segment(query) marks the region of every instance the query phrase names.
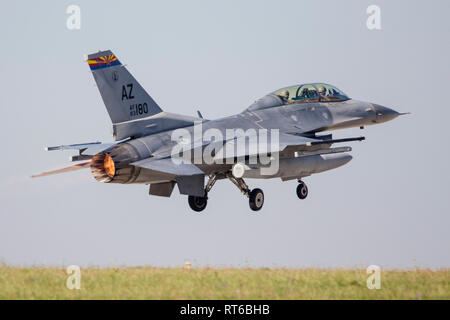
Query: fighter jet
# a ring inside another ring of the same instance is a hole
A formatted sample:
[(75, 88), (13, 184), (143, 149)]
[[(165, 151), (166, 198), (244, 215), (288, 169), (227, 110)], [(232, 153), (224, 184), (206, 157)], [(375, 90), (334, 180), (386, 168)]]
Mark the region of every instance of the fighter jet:
[(206, 208), (210, 192), (217, 180), (228, 179), (248, 198), (251, 210), (258, 212), (264, 205), (264, 192), (258, 188), (250, 189), (244, 178), (260, 179), (279, 178), (283, 181), (298, 180), (296, 194), (300, 200), (308, 196), (308, 187), (302, 179), (311, 175), (340, 167), (352, 160), (349, 146), (332, 147), (343, 142), (362, 141), (365, 137), (352, 137), (335, 140), (328, 131), (379, 124), (397, 118), (401, 113), (377, 104), (354, 100), (334, 86), (324, 83), (310, 83), (291, 86), (277, 90), (262, 97), (239, 114), (215, 120), (205, 120), (199, 111), (197, 117), (175, 114), (164, 111), (135, 79), (111, 51), (107, 50), (87, 55), (86, 59), (112, 122), (113, 143), (103, 143), (97, 142), (47, 147), (46, 150), (75, 150), (79, 152), (70, 159), (79, 163), (62, 169), (46, 172), (33, 176), (38, 177), (87, 168), (89, 167), (95, 180), (105, 183), (136, 184), (149, 185), (149, 195), (170, 197), (175, 186), (179, 189), (180, 194), (187, 195), (190, 208), (199, 213)]

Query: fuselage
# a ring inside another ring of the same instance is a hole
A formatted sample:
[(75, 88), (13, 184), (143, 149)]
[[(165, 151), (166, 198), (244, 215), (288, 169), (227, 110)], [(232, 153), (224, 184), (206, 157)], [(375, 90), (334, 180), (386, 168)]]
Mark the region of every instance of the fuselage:
[[(215, 129), (221, 131), (224, 137), (226, 136), (226, 130), (235, 130), (238, 128), (245, 130), (252, 129), (277, 129), (281, 132), (289, 133), (312, 134), (324, 131), (330, 131), (340, 129), (356, 127), (360, 127), (382, 123), (393, 119), (399, 115), (396, 111), (376, 104), (360, 101), (350, 99), (342, 102), (325, 102), (294, 104), (263, 108), (248, 108), (241, 113), (234, 115), (214, 120), (199, 121), (196, 125), (201, 123), (203, 132), (209, 129)], [(134, 140), (144, 144), (153, 152), (168, 150), (174, 146), (177, 142), (171, 140), (174, 130), (167, 131), (139, 138)], [(195, 125), (182, 128), (193, 134), (195, 129)]]
[[(209, 192), (217, 180), (228, 178), (249, 200), (250, 208), (255, 211), (261, 210), (265, 196), (260, 188), (250, 189), (242, 178), (280, 178), (284, 181), (295, 179), (299, 181), (296, 191), (299, 199), (305, 199), (308, 193), (306, 185), (301, 178), (336, 168), (346, 164), (352, 159), (350, 146), (331, 147), (341, 142), (360, 141), (365, 137), (353, 137), (342, 139), (333, 139), (331, 134), (316, 135), (320, 132), (377, 124), (393, 119), (399, 115), (396, 111), (379, 105), (351, 99), (339, 89), (326, 83), (308, 83), (282, 88), (266, 95), (238, 114), (215, 120), (205, 120), (199, 112), (199, 118), (166, 112), (152, 98), (111, 51), (107, 50), (89, 54), (86, 58), (112, 122), (112, 134), (116, 143), (91, 143), (52, 147), (46, 150), (76, 149), (79, 153), (72, 161), (89, 160), (72, 166), (39, 174), (35, 177), (77, 170), (89, 167), (95, 179), (100, 182), (126, 184), (150, 184), (149, 194), (170, 197), (176, 183), (181, 194), (188, 195), (189, 206), (195, 211), (199, 212), (205, 209)], [(101, 149), (94, 152), (96, 146)]]
[[(129, 140), (115, 147), (124, 161), (129, 162), (152, 157), (162, 158), (171, 156), (174, 147), (181, 142), (174, 137), (178, 136), (175, 131), (180, 129), (194, 138), (196, 131), (200, 129), (202, 133), (212, 130), (220, 132), (223, 137), (227, 137), (227, 130), (272, 129), (276, 129), (283, 133), (304, 134), (309, 135), (324, 131), (330, 131), (340, 129), (378, 124), (392, 119), (399, 115), (396, 111), (371, 103), (349, 99), (345, 101), (335, 102), (318, 102), (291, 104), (275, 106), (267, 106), (267, 100), (273, 101), (274, 97), (270, 95), (261, 99), (241, 113), (235, 115), (213, 120), (202, 120), (193, 125), (157, 133)], [(153, 171), (134, 167), (126, 168), (126, 176), (133, 177), (125, 181), (118, 180), (119, 183), (157, 183), (168, 180), (166, 176)], [(334, 168), (347, 163), (352, 157), (348, 155), (322, 157), (315, 159), (317, 170), (320, 172)], [(219, 171), (231, 170), (232, 165), (228, 164), (196, 164), (206, 175)], [(281, 160), (281, 165), (285, 163), (286, 167), (301, 166), (306, 161), (293, 163), (292, 160)], [(254, 175), (247, 177), (259, 178), (283, 177), (281, 170), (279, 174), (260, 176)], [(325, 158), (331, 164), (320, 167)], [(200, 149), (204, 142), (199, 142)], [(128, 171), (133, 171), (132, 176)], [(202, 134), (201, 139), (205, 139)]]

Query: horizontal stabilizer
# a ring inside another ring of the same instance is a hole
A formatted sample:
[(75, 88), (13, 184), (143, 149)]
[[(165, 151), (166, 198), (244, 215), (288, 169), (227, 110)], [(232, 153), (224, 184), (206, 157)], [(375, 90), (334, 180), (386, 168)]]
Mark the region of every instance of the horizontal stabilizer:
[(166, 178), (172, 180), (167, 184), (151, 184), (150, 190), (150, 194), (153, 194), (165, 196), (170, 196), (175, 180), (177, 184), (181, 195), (182, 194), (202, 197), (205, 193), (204, 188), (204, 179), (205, 175), (204, 172), (194, 165), (189, 163), (184, 163), (176, 164), (172, 158), (168, 158), (158, 159), (150, 158), (144, 160), (138, 161), (130, 164), (143, 168), (165, 174)]
[(150, 159), (141, 160), (130, 164), (132, 165), (172, 175), (179, 176), (190, 176), (195, 175), (204, 174), (204, 172), (194, 165), (189, 163), (185, 163), (177, 164), (170, 158), (158, 159), (148, 158)]
[(32, 178), (34, 178), (52, 175), (66, 172), (75, 171), (87, 168), (91, 167), (90, 166), (90, 161), (82, 163), (59, 169), (41, 173), (39, 174), (33, 175)]

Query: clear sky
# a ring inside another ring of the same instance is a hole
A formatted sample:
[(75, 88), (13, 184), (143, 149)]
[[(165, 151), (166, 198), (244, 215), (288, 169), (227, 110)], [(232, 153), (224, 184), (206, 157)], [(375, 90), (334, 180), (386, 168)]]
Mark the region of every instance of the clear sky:
[[(2, 1), (0, 5), (0, 109), (2, 142), (0, 180), (0, 261), (12, 265), (92, 265), (105, 266), (128, 265), (181, 266), (188, 259), (193, 266), (324, 267), (364, 267), (375, 264), (385, 268), (426, 267), (450, 267), (449, 120), (450, 48), (450, 1), (328, 1), (121, 1)], [(249, 210), (247, 199), (228, 180), (219, 181), (211, 192), (208, 207), (202, 214), (193, 213), (176, 189), (170, 199), (148, 196), (148, 186), (102, 184), (95, 181), (88, 170), (31, 180), (31, 174), (68, 165), (71, 152), (45, 152), (43, 146), (97, 141), (111, 142), (110, 121), (83, 55), (101, 49), (111, 49), (165, 111), (193, 116), (198, 108), (209, 119), (239, 113), (258, 98), (281, 87), (304, 82), (325, 82), (334, 84), (353, 98), (373, 102), (412, 114), (381, 125), (335, 132), (335, 137), (367, 136), (365, 142), (351, 143), (353, 160), (344, 167), (307, 178), (309, 198), (302, 202), (295, 195), (296, 182), (248, 180), (249, 186), (263, 188), (266, 197), (264, 208), (256, 214)], [(66, 9), (71, 3), (81, 7), (81, 30), (68, 30)], [(381, 7), (381, 30), (368, 30), (366, 9), (371, 3)]]

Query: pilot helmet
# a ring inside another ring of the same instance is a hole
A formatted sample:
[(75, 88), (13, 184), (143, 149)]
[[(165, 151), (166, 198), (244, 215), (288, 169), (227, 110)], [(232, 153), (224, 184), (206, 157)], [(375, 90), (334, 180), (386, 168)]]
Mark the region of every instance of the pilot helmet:
[(289, 91), (287, 90), (283, 90), (280, 94), (280, 95), (283, 99), (288, 100), (289, 98)]
[(326, 90), (324, 86), (319, 86), (318, 89), (318, 91), (320, 95), (324, 95), (326, 92)]

